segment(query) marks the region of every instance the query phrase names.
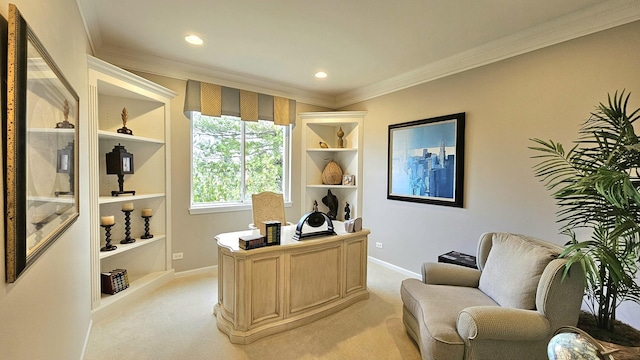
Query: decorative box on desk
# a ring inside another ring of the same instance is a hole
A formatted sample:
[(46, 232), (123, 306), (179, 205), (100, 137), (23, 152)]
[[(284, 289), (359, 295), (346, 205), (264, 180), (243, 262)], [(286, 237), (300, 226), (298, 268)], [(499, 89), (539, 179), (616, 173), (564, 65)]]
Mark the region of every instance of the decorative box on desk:
[(458, 265), (477, 269), (476, 260), (476, 256), (469, 255), (455, 251), (451, 251), (447, 253), (438, 256), (438, 262), (445, 263), (449, 263)]

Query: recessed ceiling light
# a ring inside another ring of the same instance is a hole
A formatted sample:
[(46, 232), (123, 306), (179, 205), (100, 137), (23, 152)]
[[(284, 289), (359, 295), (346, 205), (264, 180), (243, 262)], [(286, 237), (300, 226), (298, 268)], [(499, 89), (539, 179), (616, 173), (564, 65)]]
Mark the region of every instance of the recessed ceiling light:
[(326, 78), (328, 76), (326, 72), (320, 71), (321, 72), (317, 72), (315, 75), (316, 78)]
[(185, 41), (186, 41), (191, 44), (196, 45), (202, 45), (203, 43), (203, 41), (199, 36), (195, 35), (189, 35), (185, 37)]

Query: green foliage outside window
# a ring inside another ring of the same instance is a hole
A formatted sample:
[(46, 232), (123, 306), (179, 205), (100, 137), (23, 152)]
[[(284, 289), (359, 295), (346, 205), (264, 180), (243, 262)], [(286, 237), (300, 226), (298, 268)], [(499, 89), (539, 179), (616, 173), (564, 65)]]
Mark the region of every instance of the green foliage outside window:
[(286, 127), (275, 125), (269, 121), (248, 122), (234, 117), (224, 117), (220, 118), (204, 116), (199, 113), (192, 113), (193, 152), (192, 191), (193, 203), (236, 203), (250, 200), (251, 194), (264, 191), (284, 192), (284, 177), (286, 156), (285, 147), (285, 135)]

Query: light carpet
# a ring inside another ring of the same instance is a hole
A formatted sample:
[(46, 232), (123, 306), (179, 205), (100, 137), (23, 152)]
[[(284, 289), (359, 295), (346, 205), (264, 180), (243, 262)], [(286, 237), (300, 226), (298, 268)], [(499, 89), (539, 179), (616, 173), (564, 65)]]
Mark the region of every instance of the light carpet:
[(123, 312), (94, 324), (89, 339), (85, 360), (176, 359), (202, 360), (207, 359), (303, 359), (420, 359), (418, 347), (408, 336), (402, 322), (402, 304), (399, 293), (400, 283), (406, 276), (369, 261), (368, 268), (368, 285), (370, 297), (334, 314), (307, 325), (261, 339), (247, 345), (232, 344), (226, 335), (217, 329), (213, 308), (217, 300), (217, 275), (215, 271), (176, 278)]

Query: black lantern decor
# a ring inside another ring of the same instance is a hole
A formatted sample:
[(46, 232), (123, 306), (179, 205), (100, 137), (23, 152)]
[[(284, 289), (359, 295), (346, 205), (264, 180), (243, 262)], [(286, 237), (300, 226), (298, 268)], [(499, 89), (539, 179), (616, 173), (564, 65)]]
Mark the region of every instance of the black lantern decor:
[(55, 194), (56, 197), (62, 195), (74, 195), (74, 184), (75, 180), (74, 173), (74, 142), (69, 142), (66, 147), (57, 150), (57, 173), (69, 174), (69, 191), (56, 191)]
[(111, 191), (112, 196), (117, 196), (121, 194), (130, 194), (135, 195), (135, 191), (131, 190), (127, 191), (123, 190), (124, 182), (124, 174), (134, 174), (134, 169), (133, 154), (127, 152), (123, 145), (117, 144), (111, 152), (106, 154), (106, 170), (107, 174), (114, 174), (118, 176), (119, 191)]

